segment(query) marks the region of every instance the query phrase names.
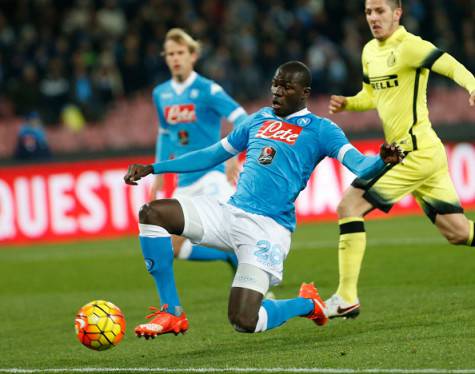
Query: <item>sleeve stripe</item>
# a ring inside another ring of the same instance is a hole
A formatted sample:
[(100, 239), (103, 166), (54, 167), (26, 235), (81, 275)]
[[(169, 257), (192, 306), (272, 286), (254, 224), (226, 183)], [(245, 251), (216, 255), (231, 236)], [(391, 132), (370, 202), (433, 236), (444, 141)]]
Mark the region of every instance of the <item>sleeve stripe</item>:
[(439, 49), (435, 49), (430, 53), (422, 63), (421, 66), (423, 68), (431, 69), (433, 65), (445, 52)]
[(241, 107), (239, 107), (232, 112), (231, 112), (227, 118), (228, 121), (233, 122), (239, 117), (242, 115), (246, 115), (247, 114), (245, 110)]
[(221, 140), (221, 144), (226, 151), (231, 154), (235, 155), (239, 153), (239, 151), (234, 148), (229, 142), (227, 137), (226, 137)]
[(345, 155), (349, 150), (354, 149), (354, 147), (353, 145), (348, 143), (341, 147), (338, 153), (338, 154), (337, 158), (339, 162), (343, 162), (343, 159)]

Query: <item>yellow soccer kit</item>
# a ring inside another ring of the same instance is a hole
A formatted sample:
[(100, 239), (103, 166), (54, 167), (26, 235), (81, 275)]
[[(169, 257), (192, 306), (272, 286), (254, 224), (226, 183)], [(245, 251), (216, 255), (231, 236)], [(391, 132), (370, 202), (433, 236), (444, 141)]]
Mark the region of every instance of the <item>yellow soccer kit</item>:
[(363, 88), (357, 95), (348, 98), (346, 109), (356, 111), (376, 109), (382, 122), (385, 138), (388, 143), (397, 142), (407, 154), (404, 164), (388, 167), (378, 176), (370, 180), (356, 179), (352, 186), (366, 190), (364, 197), (375, 206), (384, 211), (389, 211), (393, 204), (409, 193), (413, 194), (428, 216), (434, 221), (436, 214), (456, 213), (463, 212), (453, 184), (449, 176), (446, 155), (442, 143), (432, 128), (428, 114), (426, 91), (430, 70), (449, 77), (469, 92), (475, 91), (475, 77), (462, 65), (451, 56), (438, 49), (432, 44), (406, 31), (401, 25), (389, 38), (381, 42), (375, 39), (366, 44), (362, 54), (363, 76)]

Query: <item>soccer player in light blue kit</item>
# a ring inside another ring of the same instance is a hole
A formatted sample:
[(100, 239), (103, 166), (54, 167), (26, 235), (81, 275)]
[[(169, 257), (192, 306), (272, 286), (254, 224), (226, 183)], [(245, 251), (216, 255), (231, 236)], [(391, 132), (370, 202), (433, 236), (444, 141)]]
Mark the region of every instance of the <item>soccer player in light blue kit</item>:
[[(174, 28), (166, 34), (163, 54), (172, 76), (170, 80), (158, 85), (153, 91), (153, 101), (157, 111), (160, 125), (159, 133), (156, 145), (156, 162), (167, 160), (201, 149), (213, 144), (221, 138), (221, 119), (225, 118), (236, 125), (247, 117), (246, 111), (217, 84), (196, 73), (193, 68), (199, 56), (200, 44), (182, 29)], [(203, 194), (226, 201), (234, 191), (231, 183), (234, 183), (239, 171), (237, 157), (227, 161), (226, 174), (224, 164), (214, 165), (206, 169), (191, 173), (178, 175), (178, 186), (173, 194), (174, 199), (183, 196), (191, 197)], [(234, 268), (237, 264), (235, 253), (194, 245), (183, 237), (174, 236), (172, 240), (175, 256), (181, 259), (200, 261), (222, 260), (229, 262)], [(163, 185), (163, 175), (157, 175), (151, 189), (152, 200), (156, 198)]]
[(260, 332), (272, 329), (297, 316), (307, 317), (320, 326), (326, 323), (325, 305), (313, 283), (303, 283), (296, 298), (285, 300), (263, 299), (269, 287), (282, 281), (284, 261), (290, 249), (291, 235), (295, 228), (295, 200), (318, 163), (327, 156), (337, 159), (358, 176), (373, 175), (386, 167), (386, 162), (396, 163), (403, 159), (400, 150), (393, 145), (383, 145), (379, 156), (364, 156), (351, 145), (340, 128), (329, 120), (312, 114), (307, 108), (307, 100), (310, 94), (311, 76), (309, 69), (302, 62), (292, 61), (279, 66), (274, 76), (271, 89), (273, 98), (272, 106), (261, 109), (235, 128), (226, 138), (205, 149), (191, 153), (177, 159), (149, 165), (131, 165), (124, 179), (127, 184), (137, 184), (136, 181), (151, 173), (188, 172), (202, 170), (218, 164), (242, 151), (247, 151), (244, 167), (239, 179), (236, 193), (225, 203), (206, 196), (157, 200), (143, 206), (139, 214), (140, 241), (147, 268), (155, 280), (162, 307), (148, 316), (149, 322), (135, 327), (135, 334), (148, 338), (167, 333), (185, 332), (188, 328), (188, 321), (181, 305), (175, 285), (170, 234), (184, 235), (193, 242), (235, 252), (239, 262), (229, 297), (228, 318), (238, 332)]

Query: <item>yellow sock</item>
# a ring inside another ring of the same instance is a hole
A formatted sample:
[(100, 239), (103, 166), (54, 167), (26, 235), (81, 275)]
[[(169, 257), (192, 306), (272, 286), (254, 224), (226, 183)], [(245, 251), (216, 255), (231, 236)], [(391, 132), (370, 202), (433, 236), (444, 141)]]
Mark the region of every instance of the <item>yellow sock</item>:
[(354, 303), (357, 299), (357, 287), (358, 279), (366, 245), (366, 235), (364, 225), (364, 219), (361, 217), (347, 217), (339, 220), (340, 231), (339, 248), (339, 286), (336, 293), (349, 303)]
[(475, 224), (474, 222), (469, 220), (469, 237), (467, 241), (467, 245), (475, 247), (475, 241), (474, 237), (475, 233)]

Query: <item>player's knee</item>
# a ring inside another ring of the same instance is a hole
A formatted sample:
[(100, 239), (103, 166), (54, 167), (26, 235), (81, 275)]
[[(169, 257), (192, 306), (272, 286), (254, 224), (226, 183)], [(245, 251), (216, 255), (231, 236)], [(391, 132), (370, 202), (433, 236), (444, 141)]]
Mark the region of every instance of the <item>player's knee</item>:
[(139, 211), (139, 222), (142, 224), (150, 224), (150, 210), (151, 208), (149, 204), (147, 203), (142, 206)]
[(234, 313), (230, 312), (228, 316), (229, 320), (231, 324), (237, 332), (246, 333), (254, 333), (256, 328), (257, 322), (257, 316), (253, 316), (248, 314), (238, 313)]
[(152, 207), (151, 204), (148, 203), (143, 205), (139, 211), (139, 222), (142, 224), (149, 224), (154, 225), (163, 226), (163, 218), (161, 213), (159, 209), (155, 206)]
[(342, 200), (341, 200), (337, 207), (337, 212), (339, 219), (344, 218), (352, 216), (352, 204), (350, 199), (344, 199)]

